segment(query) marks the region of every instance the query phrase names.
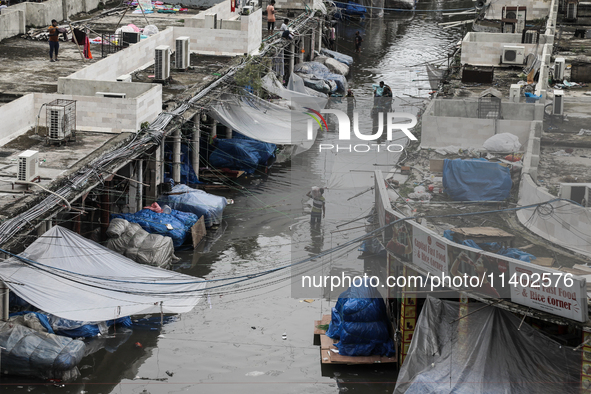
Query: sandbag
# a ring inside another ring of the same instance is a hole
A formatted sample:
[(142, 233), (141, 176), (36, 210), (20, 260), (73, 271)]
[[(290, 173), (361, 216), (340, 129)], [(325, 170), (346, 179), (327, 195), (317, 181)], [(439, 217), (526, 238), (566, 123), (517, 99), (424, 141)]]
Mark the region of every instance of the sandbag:
[(490, 152), (501, 153), (511, 153), (519, 151), (521, 147), (518, 137), (510, 133), (501, 133), (493, 136), (487, 139), (483, 144), (483, 148)]
[(106, 246), (110, 249), (127, 257), (138, 263), (165, 268), (169, 266), (173, 261), (177, 259), (174, 255), (174, 244), (172, 238), (167, 237), (157, 234), (151, 234), (146, 231), (137, 223), (131, 223), (124, 219), (120, 218), (115, 218), (111, 222), (107, 231), (108, 240)]

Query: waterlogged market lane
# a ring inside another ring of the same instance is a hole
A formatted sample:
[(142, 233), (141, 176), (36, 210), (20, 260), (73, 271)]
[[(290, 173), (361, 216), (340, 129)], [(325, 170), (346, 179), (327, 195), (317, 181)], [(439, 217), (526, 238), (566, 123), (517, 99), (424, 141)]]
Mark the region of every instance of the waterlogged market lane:
[[(322, 289), (307, 289), (303, 296), (315, 300), (309, 303), (292, 296), (291, 270), (286, 270), (223, 288), (212, 282), (209, 287), (209, 295), (190, 313), (169, 324), (161, 331), (118, 332), (111, 338), (102, 338), (108, 346), (83, 360), (81, 380), (65, 387), (37, 386), (20, 379), (7, 380), (2, 387), (5, 392), (32, 391), (46, 393), (142, 393), (144, 389), (151, 394), (180, 392), (219, 393), (247, 392), (268, 393), (334, 393), (338, 392), (387, 393), (394, 390), (396, 375), (394, 371), (383, 366), (351, 367), (332, 370), (321, 370), (319, 350), (312, 342), (313, 321), (328, 313), (339, 293)], [(271, 176), (246, 190), (228, 195), (236, 202), (225, 211), (227, 230), (207, 252), (195, 253), (189, 252), (177, 253), (183, 258), (181, 272), (209, 279), (259, 272), (300, 260), (346, 243), (364, 234), (363, 220), (346, 223), (369, 214), (374, 202), (373, 191), (363, 192), (373, 185), (373, 169), (387, 169), (398, 156), (384, 157), (381, 153), (353, 154), (329, 151), (318, 153), (319, 144), (339, 144), (336, 133), (322, 131), (312, 149), (293, 160), (290, 166), (274, 166)], [(357, 98), (357, 109), (360, 113), (360, 129), (370, 131), (370, 114), (373, 102), (371, 85), (383, 80), (392, 87), (395, 98), (392, 106), (398, 112), (416, 113), (430, 88), (424, 67), (415, 65), (442, 57), (462, 37), (459, 29), (442, 30), (435, 23), (444, 20), (440, 12), (386, 12), (384, 18), (365, 23), (352, 22), (339, 25), (338, 50), (356, 58), (351, 70), (350, 85)], [(383, 274), (383, 265), (358, 259), (358, 242), (351, 246), (300, 266), (311, 275), (333, 275)], [(313, 186), (326, 186), (327, 216), (319, 228), (310, 227), (308, 199), (304, 195)], [(423, 10), (472, 7), (472, 0), (461, 0), (451, 2), (419, 1), (418, 8)], [(353, 35), (359, 30), (364, 38), (361, 54), (354, 54)], [(339, 107), (346, 112), (346, 102)]]

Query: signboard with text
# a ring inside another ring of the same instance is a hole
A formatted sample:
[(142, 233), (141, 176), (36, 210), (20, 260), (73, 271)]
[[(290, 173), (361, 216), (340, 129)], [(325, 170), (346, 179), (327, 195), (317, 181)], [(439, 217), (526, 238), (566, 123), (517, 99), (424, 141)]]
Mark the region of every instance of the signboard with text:
[(448, 274), (447, 257), (447, 246), (443, 237), (432, 235), (419, 228), (415, 227), (413, 230), (413, 263), (418, 266), (431, 273), (437, 275), (443, 272)]
[[(385, 188), (376, 188), (376, 204), (383, 204), (383, 208), (376, 211), (383, 211), (386, 219), (379, 219), (387, 224), (393, 224), (384, 231), (385, 249), (406, 265), (410, 264), (425, 276), (428, 272), (430, 288), (448, 288), (465, 291), (482, 298), (505, 299), (530, 308), (577, 321), (586, 322), (588, 318), (588, 306), (586, 288), (586, 279), (565, 272), (502, 256), (494, 253), (460, 244), (439, 235), (412, 220), (399, 221), (403, 216), (392, 209)], [(375, 179), (380, 179), (381, 172), (377, 171)]]

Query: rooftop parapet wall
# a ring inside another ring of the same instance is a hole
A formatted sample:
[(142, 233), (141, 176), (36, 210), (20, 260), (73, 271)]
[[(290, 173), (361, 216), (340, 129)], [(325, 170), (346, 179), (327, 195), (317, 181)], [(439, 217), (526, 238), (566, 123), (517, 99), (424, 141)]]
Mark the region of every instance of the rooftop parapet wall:
[[(76, 110), (77, 130), (86, 131), (97, 131), (118, 133), (123, 132), (137, 132), (143, 122), (152, 121), (162, 109), (162, 86), (154, 85), (151, 89), (133, 98), (110, 98), (95, 96), (86, 96), (70, 94), (31, 93), (0, 107), (0, 117), (3, 121), (3, 126), (0, 133), (0, 144), (3, 145), (23, 134), (36, 125), (39, 114), (38, 126), (46, 126), (46, 112), (42, 105), (47, 104), (56, 99), (76, 100)], [(12, 116), (18, 112), (21, 116)]]
[(6, 8), (1, 10), (0, 11), (0, 41), (7, 38), (20, 34), (26, 33), (26, 24), (25, 11), (18, 9)]
[[(29, 94), (12, 101), (0, 107), (0, 119), (2, 119), (2, 126), (0, 129), (0, 146), (3, 146), (11, 140), (24, 133), (34, 126), (35, 120), (37, 114), (34, 109), (34, 94)], [(19, 116), (14, 116), (14, 114), (19, 114)]]
[[(576, 252), (591, 256), (591, 243), (589, 243), (589, 234), (591, 234), (591, 210), (578, 205), (564, 201), (557, 201), (550, 204), (544, 211), (552, 213), (547, 215), (540, 215), (538, 211), (531, 209), (519, 211), (517, 216), (521, 223), (533, 232), (546, 239)], [(542, 120), (531, 123), (530, 134), (523, 161), (522, 177), (519, 192), (519, 205), (529, 205), (549, 201), (557, 198), (545, 189), (537, 184), (538, 168), (541, 153), (540, 146), (543, 127)]]
[(437, 99), (430, 102), (422, 117), (421, 148), (439, 148), (449, 146), (457, 146), (461, 148), (469, 148), (480, 149), (485, 141), (492, 136), (499, 133), (508, 132), (517, 136), (523, 147), (527, 144), (530, 132), (531, 123), (539, 112), (536, 104), (502, 102), (501, 108), (503, 119), (486, 119), (478, 118), (478, 99)]
[(508, 6), (526, 6), (526, 20), (530, 21), (547, 17), (551, 6), (551, 0), (521, 0), (517, 2), (488, 0), (486, 3), (490, 5), (486, 13), (485, 18), (491, 20), (501, 20), (503, 7)]
[(137, 82), (133, 83), (125, 82), (117, 82), (94, 80), (82, 80), (65, 78), (61, 80), (61, 89), (58, 93), (81, 96), (96, 96), (96, 94), (100, 92), (109, 93), (125, 93), (127, 99), (136, 98), (147, 92), (153, 88), (161, 86), (157, 84), (141, 83)]
[[(100, 0), (47, 0), (41, 3), (31, 2), (24, 2), (12, 5), (6, 9), (2, 10), (2, 14), (14, 10), (21, 10), (24, 14), (26, 26), (44, 27), (50, 25), (53, 18), (59, 21), (67, 19), (68, 17), (79, 13), (92, 11), (98, 7)], [(10, 37), (20, 33), (17, 32), (10, 35), (3, 36), (0, 29), (0, 39)]]
[(531, 53), (536, 53), (540, 54), (545, 44), (553, 44), (553, 36), (541, 35), (539, 44), (522, 44), (522, 34), (468, 32), (462, 41), (461, 54), (461, 64), (465, 64), (479, 66), (497, 66), (502, 65), (501, 61), (504, 45), (525, 47), (525, 57)]

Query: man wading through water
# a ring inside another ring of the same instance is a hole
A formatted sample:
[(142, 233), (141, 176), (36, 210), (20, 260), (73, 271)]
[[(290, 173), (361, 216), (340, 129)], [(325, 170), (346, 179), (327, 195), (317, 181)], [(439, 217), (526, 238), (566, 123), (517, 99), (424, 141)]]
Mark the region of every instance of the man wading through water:
[(307, 196), (313, 199), (313, 203), (311, 213), (311, 224), (321, 224), (321, 219), (325, 217), (325, 199), (323, 196), (324, 188), (319, 188), (314, 187), (311, 191), (307, 193)]

